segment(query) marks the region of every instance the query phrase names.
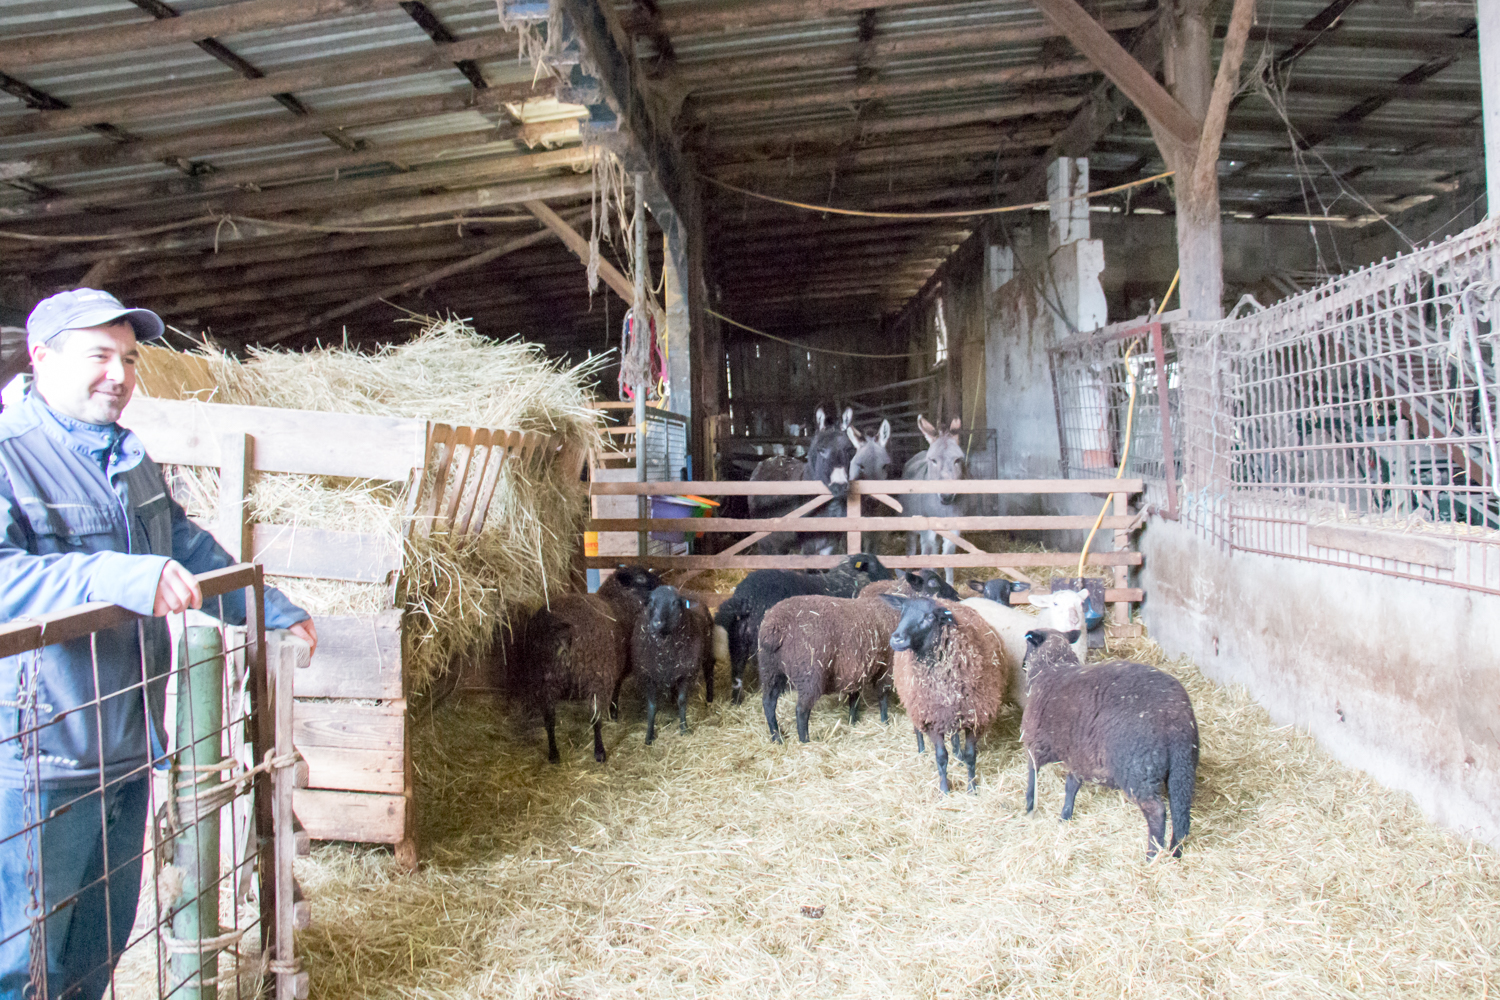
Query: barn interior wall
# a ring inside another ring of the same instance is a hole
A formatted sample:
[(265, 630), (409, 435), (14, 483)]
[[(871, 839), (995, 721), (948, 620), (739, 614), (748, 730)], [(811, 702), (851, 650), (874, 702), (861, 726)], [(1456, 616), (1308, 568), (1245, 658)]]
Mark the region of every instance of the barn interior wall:
[(1495, 718), (1500, 699), (1500, 663), (1492, 654), (1500, 645), (1500, 597), (1362, 571), (1241, 552), (1228, 553), (1179, 524), (1151, 518), (1140, 539), (1146, 600), (1141, 610), (1153, 637), (1172, 655), (1187, 655), (1219, 683), (1243, 685), (1280, 723), (1308, 731), (1334, 756), (1388, 786), (1407, 791), (1431, 819), (1500, 848), (1500, 735)]

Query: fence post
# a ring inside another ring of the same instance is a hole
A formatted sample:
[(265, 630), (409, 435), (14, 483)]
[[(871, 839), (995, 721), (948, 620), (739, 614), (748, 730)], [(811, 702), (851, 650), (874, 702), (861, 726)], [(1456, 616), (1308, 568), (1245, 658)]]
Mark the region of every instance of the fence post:
[(1396, 421), (1395, 438), (1400, 443), (1396, 447), (1391, 478), (1394, 510), (1399, 514), (1406, 514), (1411, 512), (1413, 506), (1411, 492), (1406, 488), (1410, 483), (1410, 459), (1408, 446), (1404, 443), (1410, 439), (1410, 425), (1408, 420), (1401, 418)]
[[(858, 481), (850, 481), (846, 509), (846, 516), (855, 517), (862, 517), (862, 500), (860, 495)], [(847, 545), (846, 552), (851, 555), (861, 551), (862, 545), (862, 531), (848, 531), (847, 536)]]
[(189, 626), (179, 645), (179, 690), (176, 717), (177, 773), (174, 802), (179, 830), (174, 842), (174, 863), (183, 873), (182, 904), (172, 915), (172, 934), (177, 943), (171, 958), (172, 978), (181, 996), (195, 1000), (216, 1000), (218, 947), (207, 947), (202, 943), (219, 937), (219, 809), (212, 796), (222, 781), (220, 740), (223, 714), (223, 638), (216, 627)]
[[(1130, 620), (1130, 602), (1120, 601), (1113, 604), (1113, 617), (1116, 625), (1128, 625)], [(1114, 492), (1113, 497), (1113, 513), (1117, 516), (1127, 516), (1129, 512), (1128, 495), (1123, 492)], [(1125, 566), (1116, 564), (1113, 568), (1114, 587), (1124, 589), (1128, 584), (1128, 572)], [(1128, 550), (1130, 543), (1129, 531), (1117, 529), (1115, 533), (1115, 550), (1120, 551)]]

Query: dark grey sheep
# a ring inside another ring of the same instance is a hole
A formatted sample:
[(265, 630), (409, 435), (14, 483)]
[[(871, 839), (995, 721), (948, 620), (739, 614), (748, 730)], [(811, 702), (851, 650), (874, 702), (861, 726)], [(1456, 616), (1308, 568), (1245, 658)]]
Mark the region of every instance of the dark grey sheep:
[(632, 667), (639, 676), (645, 692), (647, 707), (647, 730), (645, 742), (649, 745), (655, 740), (655, 721), (658, 703), (664, 695), (675, 695), (678, 708), (680, 732), (687, 734), (686, 705), (693, 683), (700, 670), (705, 679), (708, 695), (711, 701), (714, 665), (711, 618), (703, 605), (689, 603), (674, 587), (663, 585), (653, 591), (633, 630), (631, 650)]
[(861, 553), (846, 557), (839, 565), (826, 573), (771, 569), (753, 571), (746, 576), (717, 610), (714, 621), (722, 636), (716, 631), (715, 642), (722, 645), (731, 665), (732, 703), (739, 704), (743, 699), (742, 683), (745, 665), (755, 653), (761, 621), (769, 609), (786, 598), (799, 595), (820, 595), (853, 598), (866, 585), (877, 580), (893, 578), (894, 574), (874, 556)]
[(1176, 678), (1142, 663), (1115, 661), (1083, 667), (1069, 644), (1077, 641), (1077, 633), (1038, 628), (1026, 633), (1029, 698), (1022, 717), (1021, 735), (1029, 757), (1026, 811), (1034, 809), (1036, 769), (1053, 762), (1062, 762), (1067, 771), (1062, 819), (1071, 819), (1077, 790), (1085, 780), (1120, 790), (1142, 810), (1148, 824), (1148, 861), (1162, 847), (1166, 813), (1160, 790), (1165, 783), (1172, 814), (1172, 854), (1181, 857), (1181, 841), (1189, 835), (1199, 744), (1197, 724), (1188, 694)]
[(640, 567), (620, 566), (594, 594), (567, 594), (553, 600), (548, 608), (538, 611), (527, 624), (523, 645), (522, 672), (519, 681), (524, 697), (542, 714), (547, 736), (549, 762), (560, 761), (555, 738), (555, 702), (562, 700), (583, 700), (590, 704), (592, 711), (596, 762), (604, 763), (606, 756), (600, 725), (607, 708), (611, 718), (617, 718), (619, 689), (630, 668), (630, 640), (637, 616), (661, 581), (654, 572)]
[(868, 585), (860, 591), (860, 597), (877, 597), (881, 594), (891, 593), (903, 596), (925, 596), (935, 599), (955, 601), (959, 600), (959, 594), (935, 570), (925, 569), (917, 571), (907, 571), (903, 574), (898, 573), (895, 579), (878, 581)]

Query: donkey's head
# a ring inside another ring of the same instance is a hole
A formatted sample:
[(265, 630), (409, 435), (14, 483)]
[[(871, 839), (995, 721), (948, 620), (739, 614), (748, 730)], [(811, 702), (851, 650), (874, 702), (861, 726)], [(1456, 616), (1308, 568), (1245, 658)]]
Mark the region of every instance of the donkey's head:
[[(941, 432), (923, 416), (918, 416), (919, 427), (927, 442), (925, 479), (929, 481), (957, 481), (966, 477), (964, 452), (959, 442), (961, 423), (960, 418), (954, 418), (946, 431)], [(940, 502), (947, 506), (955, 503), (956, 494), (940, 494)]]
[(883, 420), (876, 436), (869, 436), (850, 425), (846, 433), (856, 450), (849, 466), (849, 479), (854, 480), (886, 480), (899, 477), (899, 469), (894, 466), (887, 448), (891, 433), (889, 420)]

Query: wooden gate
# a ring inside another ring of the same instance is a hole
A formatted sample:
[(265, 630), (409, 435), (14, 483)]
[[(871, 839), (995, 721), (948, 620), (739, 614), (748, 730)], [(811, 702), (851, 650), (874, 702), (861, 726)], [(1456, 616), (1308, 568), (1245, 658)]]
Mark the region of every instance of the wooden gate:
[[(1131, 534), (1145, 515), (1130, 512), (1128, 498), (1143, 491), (1142, 479), (1110, 480), (967, 480), (942, 483), (938, 489), (929, 481), (857, 481), (850, 484), (851, 508), (857, 508), (859, 497), (869, 497), (892, 509), (890, 516), (807, 517), (833, 499), (827, 486), (819, 482), (593, 482), (590, 495), (805, 496), (810, 498), (790, 514), (777, 518), (592, 518), (587, 530), (597, 532), (639, 532), (736, 533), (746, 535), (727, 549), (712, 555), (644, 556), (630, 561), (658, 570), (672, 571), (672, 582), (682, 584), (705, 570), (762, 568), (827, 569), (839, 563), (845, 556), (753, 555), (745, 551), (772, 532), (846, 532), (848, 552), (860, 550), (864, 532), (933, 530), (955, 541), (959, 551), (950, 555), (880, 556), (882, 563), (896, 569), (964, 567), (991, 568), (1021, 580), (1020, 567), (1078, 565), (1079, 552), (987, 552), (954, 531), (1088, 530), (1096, 519), (1087, 515), (1029, 515), (925, 517), (902, 514), (899, 497), (916, 493), (1005, 494), (1080, 494), (1113, 497), (1112, 513), (1104, 517), (1099, 528), (1113, 532), (1112, 545), (1101, 544), (1110, 536), (1099, 535), (1087, 561), (1113, 568), (1113, 586), (1106, 589), (1105, 600), (1114, 607), (1114, 625), (1129, 623), (1129, 603), (1142, 600), (1142, 590), (1126, 586), (1128, 567), (1142, 565), (1142, 554), (1131, 547)], [(590, 556), (584, 560), (590, 568), (610, 568), (620, 557)]]

